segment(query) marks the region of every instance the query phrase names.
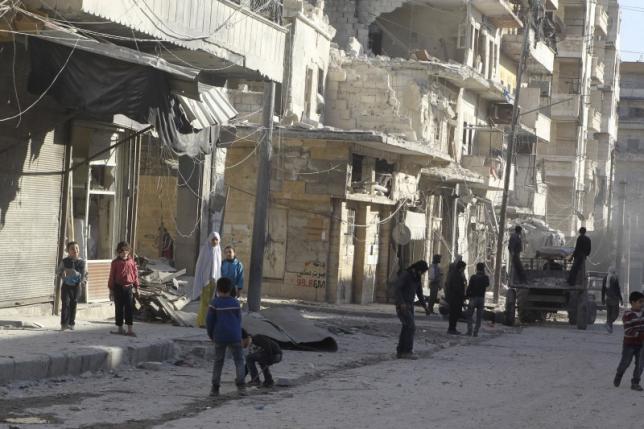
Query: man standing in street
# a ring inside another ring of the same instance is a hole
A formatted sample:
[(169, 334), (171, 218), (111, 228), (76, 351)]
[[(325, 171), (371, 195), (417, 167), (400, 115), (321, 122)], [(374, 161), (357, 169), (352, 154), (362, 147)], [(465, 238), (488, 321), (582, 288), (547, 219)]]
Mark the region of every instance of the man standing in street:
[[(583, 279), (585, 263), (586, 258), (591, 255), (591, 239), (586, 236), (586, 228), (582, 227), (579, 231), (579, 236), (577, 239), (574, 252), (572, 256), (574, 259), (569, 275), (568, 283), (572, 286), (583, 283)], [(580, 273), (582, 278), (580, 280)]]
[(465, 275), (465, 271), (466, 263), (461, 260), (456, 262), (456, 264), (448, 273), (446, 284), (446, 298), (449, 305), (449, 327), (447, 333), (454, 335), (460, 335), (460, 332), (456, 328), (458, 320), (461, 316), (465, 297), (465, 289), (467, 282)]
[(512, 266), (512, 273), (514, 279), (518, 279), (520, 283), (525, 283), (526, 281), (525, 273), (521, 261), (521, 254), (523, 250), (522, 237), (521, 239), (522, 230), (522, 226), (515, 226), (515, 232), (511, 234), (508, 245), (508, 249), (510, 253), (511, 260)]
[(402, 324), (397, 350), (397, 358), (402, 359), (418, 359), (413, 353), (413, 346), (415, 330), (414, 313), (414, 300), (415, 294), (418, 298), (420, 303), (429, 315), (429, 310), (423, 295), (421, 279), (423, 274), (428, 271), (428, 265), (426, 261), (421, 260), (416, 262), (404, 271), (399, 274), (394, 285), (396, 312)]
[(472, 334), (471, 330), (471, 322), (468, 326), (468, 334), (477, 337), (481, 324), (482, 317), (484, 310), (486, 289), (490, 286), (490, 280), (488, 276), (485, 272), (485, 264), (481, 262), (476, 264), (476, 273), (470, 278), (466, 294), (469, 299), (469, 310), (471, 314), (470, 317), (474, 317), (474, 313), (476, 310), (475, 326)]
[(619, 315), (619, 306), (624, 304), (618, 277), (615, 270), (612, 266), (609, 270), (608, 275), (604, 278), (602, 288), (602, 304), (606, 304), (606, 310), (607, 314), (606, 319), (606, 328), (609, 333), (613, 333), (613, 324), (617, 319)]
[(438, 292), (442, 286), (443, 280), (443, 274), (440, 265), (442, 259), (441, 255), (434, 255), (432, 259), (432, 264), (430, 268), (429, 273), (430, 294), (428, 303), (429, 313), (432, 314), (434, 313), (433, 309), (435, 304), (437, 300)]

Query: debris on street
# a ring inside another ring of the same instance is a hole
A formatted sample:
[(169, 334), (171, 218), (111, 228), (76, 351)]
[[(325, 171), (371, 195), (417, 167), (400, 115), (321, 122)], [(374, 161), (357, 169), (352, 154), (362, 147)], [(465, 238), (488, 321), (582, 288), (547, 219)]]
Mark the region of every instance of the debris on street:
[(137, 300), (137, 316), (139, 320), (151, 322), (156, 321), (171, 322), (177, 326), (189, 327), (194, 325), (190, 314), (180, 311), (190, 302), (190, 298), (181, 292), (186, 282), (177, 279), (187, 273), (184, 269), (178, 271), (162, 260), (158, 261), (149, 260), (145, 258), (139, 258), (139, 274), (141, 285)]

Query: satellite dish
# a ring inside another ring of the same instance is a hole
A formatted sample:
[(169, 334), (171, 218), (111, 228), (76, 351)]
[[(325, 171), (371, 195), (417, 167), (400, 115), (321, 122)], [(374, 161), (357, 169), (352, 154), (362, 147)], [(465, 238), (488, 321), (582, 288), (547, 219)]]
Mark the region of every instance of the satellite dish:
[(404, 245), (408, 244), (411, 240), (411, 231), (406, 225), (402, 224), (398, 224), (393, 228), (392, 235), (393, 240), (399, 245)]

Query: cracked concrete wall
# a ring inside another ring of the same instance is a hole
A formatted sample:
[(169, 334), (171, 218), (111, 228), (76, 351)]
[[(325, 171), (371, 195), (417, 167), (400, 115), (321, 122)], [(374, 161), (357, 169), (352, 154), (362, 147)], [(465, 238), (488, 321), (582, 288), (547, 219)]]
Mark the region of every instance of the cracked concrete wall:
[(326, 95), (328, 113), (326, 119), (326, 124), (343, 129), (357, 129), (374, 130), (403, 137), (411, 141), (425, 142), (437, 150), (448, 153), (450, 140), (449, 120), (454, 119), (455, 113), (451, 106), (455, 104), (457, 93), (450, 90), (436, 79), (432, 79), (426, 70), (416, 62), (381, 60), (340, 60), (334, 62), (329, 71)]

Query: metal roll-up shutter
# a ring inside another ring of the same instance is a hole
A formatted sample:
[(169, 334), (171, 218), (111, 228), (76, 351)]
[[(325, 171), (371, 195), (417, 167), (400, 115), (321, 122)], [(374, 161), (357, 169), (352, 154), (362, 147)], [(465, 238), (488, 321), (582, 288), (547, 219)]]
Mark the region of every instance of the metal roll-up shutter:
[(44, 135), (44, 139), (17, 141), (10, 143), (16, 145), (16, 150), (8, 150), (3, 155), (0, 182), (0, 215), (5, 224), (0, 224), (0, 276), (3, 280), (0, 284), (0, 307), (6, 307), (51, 301), (54, 293), (55, 270), (57, 265), (61, 201), (63, 174), (31, 175), (18, 173), (22, 171), (27, 173), (48, 172), (62, 172), (64, 163), (65, 145), (54, 143), (54, 136), (57, 131), (52, 130)]

